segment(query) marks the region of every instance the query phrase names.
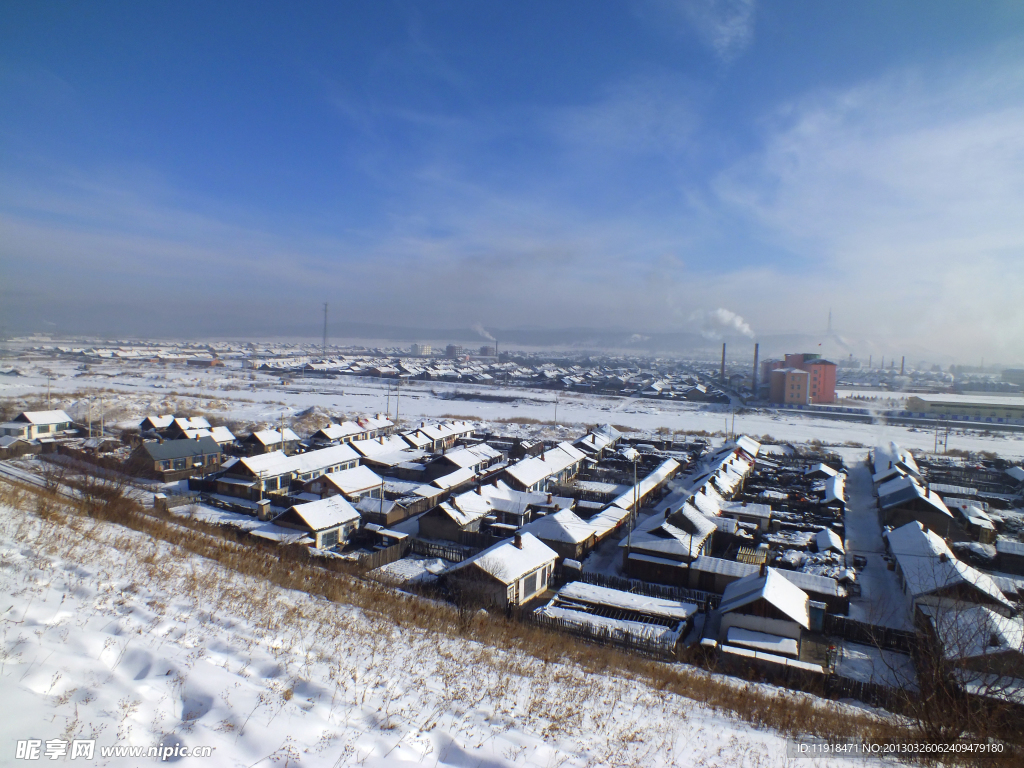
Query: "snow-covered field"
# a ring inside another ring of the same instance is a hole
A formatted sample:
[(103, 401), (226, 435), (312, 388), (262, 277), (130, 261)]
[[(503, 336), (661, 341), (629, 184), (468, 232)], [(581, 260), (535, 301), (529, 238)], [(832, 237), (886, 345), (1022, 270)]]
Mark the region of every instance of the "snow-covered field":
[[(0, 377), (0, 397), (45, 398), (49, 379), (52, 407), (62, 407), (79, 420), (87, 419), (91, 402), (94, 421), (98, 421), (101, 407), (108, 423), (134, 427), (147, 415), (186, 411), (206, 413), (216, 420), (273, 426), (310, 408), (340, 416), (390, 411), (410, 426), (423, 419), (457, 414), (491, 423), (503, 433), (553, 437), (578, 434), (585, 424), (612, 423), (640, 432), (675, 431), (737, 432), (759, 436), (770, 435), (777, 441), (804, 442), (816, 439), (834, 447), (854, 442), (869, 447), (890, 439), (911, 450), (933, 450), (935, 434), (921, 429), (844, 421), (763, 410), (733, 416), (728, 406), (703, 406), (690, 403), (563, 393), (542, 390), (417, 381), (403, 384), (399, 404), (392, 384), (366, 377), (342, 376), (335, 379), (293, 379), (284, 384), (281, 377), (229, 368), (207, 370), (123, 362), (92, 363), (85, 372), (76, 364), (63, 361), (17, 361), (13, 364), (24, 375)], [(1009, 459), (1024, 458), (1024, 433), (1004, 432), (987, 435), (972, 431), (951, 433), (948, 448), (995, 452)], [(469, 399), (447, 399), (456, 392), (462, 397), (476, 395), (513, 397), (513, 402), (487, 402)], [(541, 425), (502, 423), (514, 418), (537, 420)]]
[(0, 764), (14, 764), (18, 740), (96, 739), (95, 764), (134, 766), (155, 758), (102, 757), (100, 749), (116, 746), (212, 746), (213, 757), (169, 758), (182, 765), (248, 766), (295, 765), (561, 766), (640, 765), (770, 766), (787, 764), (785, 738), (701, 707), (698, 703), (627, 679), (590, 674), (570, 664), (546, 663), (523, 653), (397, 625), (384, 618), (244, 576), (133, 531), (80, 517), (44, 520), (27, 511), (28, 501), (0, 507), (0, 591), (5, 595), (0, 632), (0, 697), (5, 715), (0, 731)]

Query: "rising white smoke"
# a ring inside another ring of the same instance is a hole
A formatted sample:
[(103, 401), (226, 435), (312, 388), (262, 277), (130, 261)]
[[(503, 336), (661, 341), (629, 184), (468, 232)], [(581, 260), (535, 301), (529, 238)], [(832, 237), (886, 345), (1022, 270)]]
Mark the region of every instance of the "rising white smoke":
[(739, 314), (724, 308), (719, 308), (712, 311), (705, 311), (696, 313), (690, 318), (701, 322), (703, 335), (710, 338), (719, 338), (725, 333), (739, 333), (751, 339), (755, 338), (755, 334), (749, 324)]
[(488, 332), (479, 321), (472, 326), (472, 330), (476, 332), (483, 338), (486, 340), (495, 341), (495, 338)]

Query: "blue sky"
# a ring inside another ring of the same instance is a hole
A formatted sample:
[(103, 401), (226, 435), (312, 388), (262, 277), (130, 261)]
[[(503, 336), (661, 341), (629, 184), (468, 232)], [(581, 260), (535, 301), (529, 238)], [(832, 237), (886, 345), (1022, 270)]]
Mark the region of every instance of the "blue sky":
[(52, 3), (37, 0), (0, 5), (0, 289), (0, 319), (9, 328), (151, 333), (260, 333), (309, 321), (314, 336), (322, 301), (330, 301), (339, 320), (416, 326), (587, 327), (650, 331), (736, 331), (741, 315), (753, 335), (822, 330), (830, 307), (843, 334), (877, 344), (1012, 360), (1024, 355), (1024, 5), (1014, 2), (764, 2), (733, 0), (582, 2), (164, 3)]

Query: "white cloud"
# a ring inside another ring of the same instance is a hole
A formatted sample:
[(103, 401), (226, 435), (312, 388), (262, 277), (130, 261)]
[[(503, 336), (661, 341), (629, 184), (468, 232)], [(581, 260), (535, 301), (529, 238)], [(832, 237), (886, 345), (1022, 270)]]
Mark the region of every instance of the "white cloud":
[(1024, 287), (1024, 143), (1024, 73), (1017, 67), (1001, 67), (952, 77), (897, 74), (844, 91), (818, 94), (788, 106), (767, 123), (763, 149), (723, 174), (715, 186), (719, 199), (750, 219), (764, 236), (804, 258), (802, 269), (791, 270), (779, 294), (780, 304), (808, 301), (841, 307), (841, 313), (858, 331), (984, 354), (1018, 354), (1024, 346), (1024, 311), (1019, 297)]

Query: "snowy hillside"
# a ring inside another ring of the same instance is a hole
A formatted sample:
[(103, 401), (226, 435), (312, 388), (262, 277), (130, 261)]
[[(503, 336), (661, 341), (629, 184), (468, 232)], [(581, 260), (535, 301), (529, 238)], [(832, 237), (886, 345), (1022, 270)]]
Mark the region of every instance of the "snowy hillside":
[(644, 765), (772, 766), (785, 763), (786, 739), (702, 709), (694, 702), (622, 679), (589, 675), (574, 666), (544, 663), (524, 654), (398, 626), (382, 618), (245, 577), (134, 532), (78, 517), (46, 522), (18, 507), (0, 507), (0, 591), (5, 594), (0, 641), (0, 698), (4, 704), (0, 762), (10, 764), (18, 740), (96, 738), (96, 764), (137, 765), (138, 758), (101, 758), (99, 749), (116, 745), (213, 747), (213, 758), (177, 758), (179, 765), (393, 765), (401, 763), (464, 766)]

